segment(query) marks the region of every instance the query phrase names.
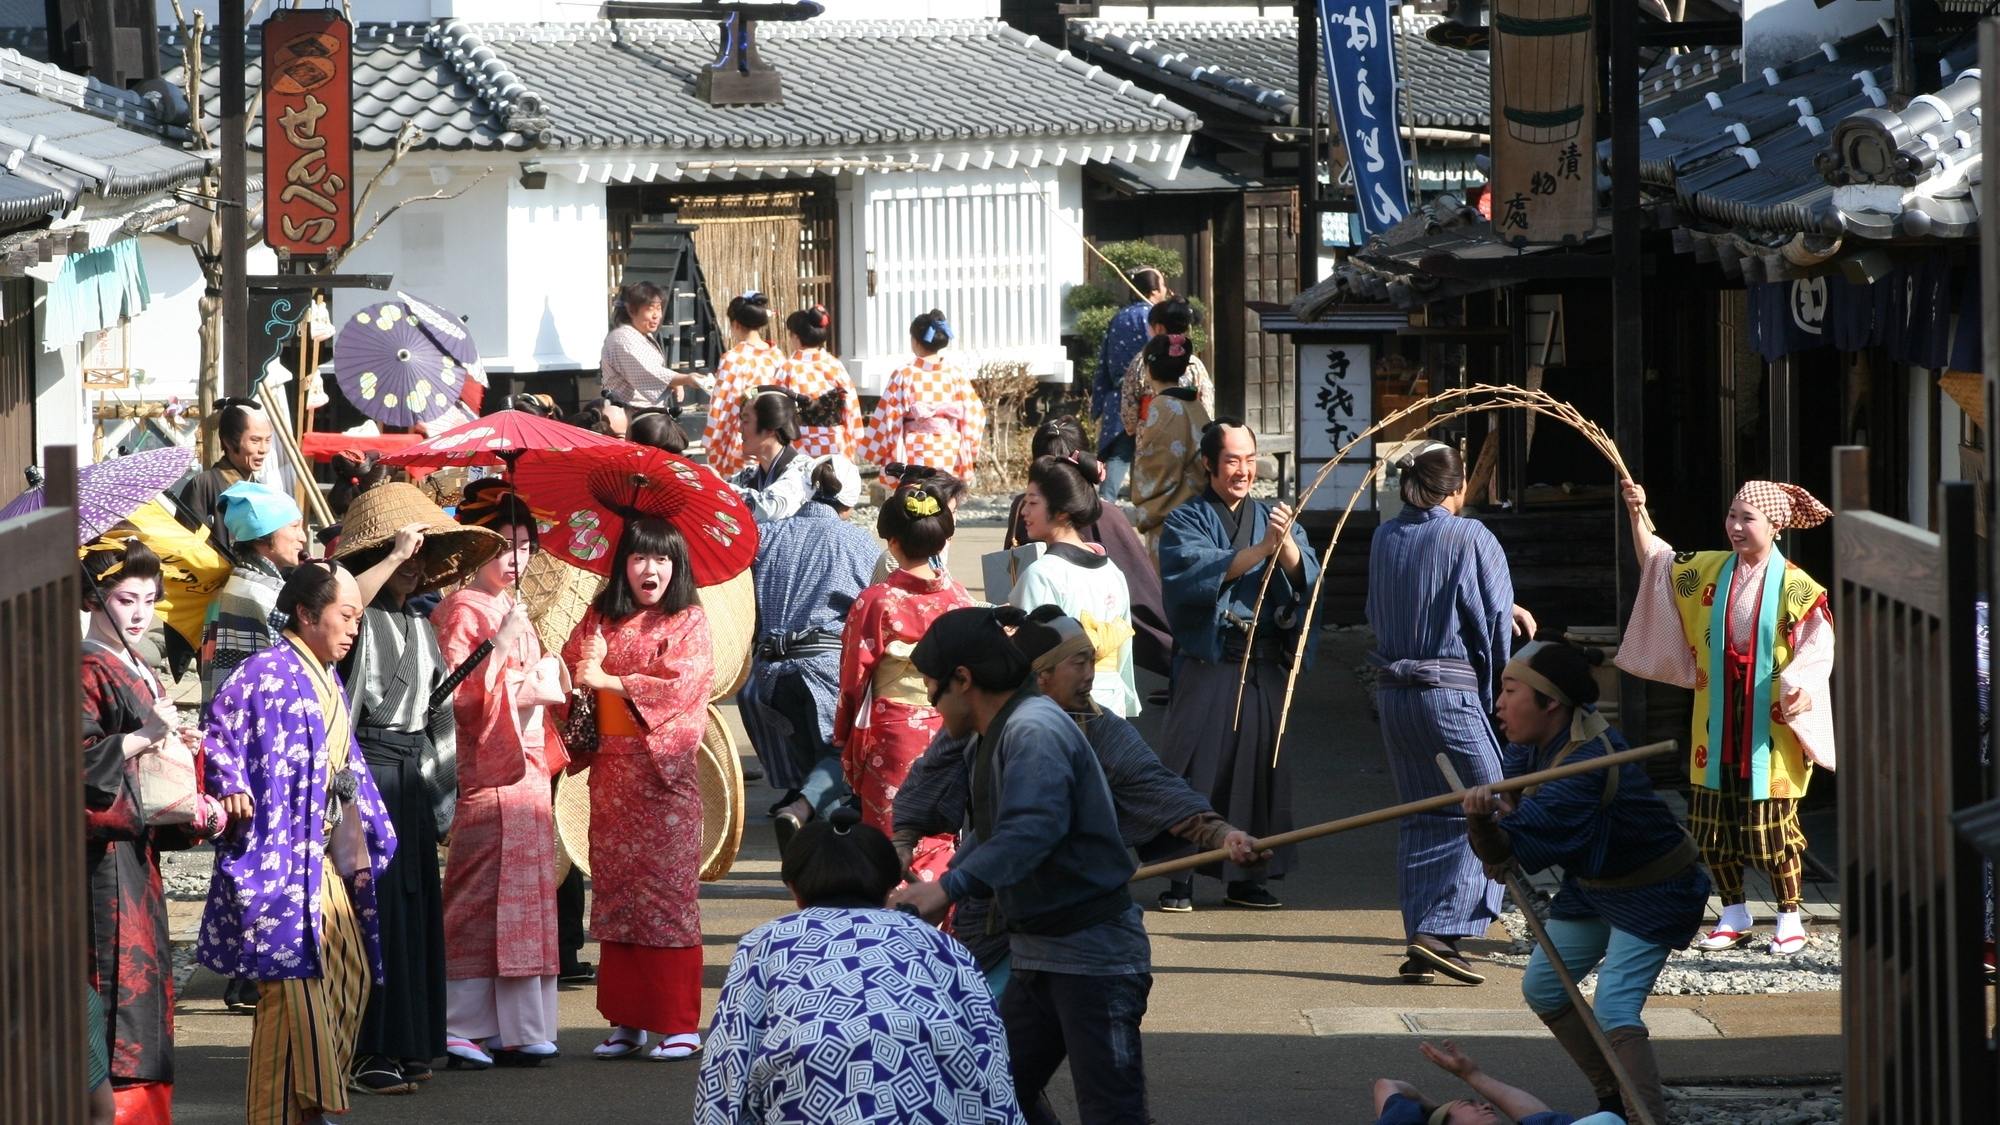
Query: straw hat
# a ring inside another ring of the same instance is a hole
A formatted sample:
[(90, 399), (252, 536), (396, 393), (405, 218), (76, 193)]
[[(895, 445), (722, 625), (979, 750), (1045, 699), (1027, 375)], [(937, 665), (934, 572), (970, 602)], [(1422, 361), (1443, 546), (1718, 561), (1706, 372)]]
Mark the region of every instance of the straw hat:
[(404, 482), (389, 482), (377, 486), (356, 497), (342, 522), (342, 532), (335, 558), (344, 561), (373, 554), (393, 544), (398, 529), (409, 524), (423, 524), (425, 537), (421, 552), (426, 564), (417, 592), (438, 589), (474, 572), (501, 549), (505, 541), (491, 530), (463, 525), (451, 519), (416, 487)]
[[(521, 575), (521, 594), (546, 652), (560, 653), (607, 580), (562, 561), (556, 553), (544, 550), (535, 554)], [(711, 702), (735, 694), (746, 680), (751, 662), (756, 615), (754, 586), (748, 570), (725, 582), (696, 590), (709, 625), (713, 674), (710, 693)]]
[[(697, 757), (698, 778), (702, 797), (702, 865), (699, 878), (705, 882), (715, 882), (728, 874), (740, 850), (744, 821), (745, 782), (735, 744), (722, 713), (712, 705), (707, 708), (707, 724)], [(558, 877), (568, 874), (563, 856), (587, 877), (590, 873), (589, 848), (590, 803), (588, 785), (588, 768), (559, 780), (554, 801), (554, 816), (559, 846)]]

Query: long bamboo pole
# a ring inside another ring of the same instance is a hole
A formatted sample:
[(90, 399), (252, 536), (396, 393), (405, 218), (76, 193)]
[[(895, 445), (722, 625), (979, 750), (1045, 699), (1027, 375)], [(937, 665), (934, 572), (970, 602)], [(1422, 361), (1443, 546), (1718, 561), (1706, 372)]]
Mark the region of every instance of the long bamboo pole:
[[(1636, 1125), (1666, 1125), (1653, 1120), (1639, 1089), (1595, 1016), (1594, 1011), (1562, 958), (1541, 917), (1535, 912), (1532, 894), (1517, 863), (1510, 859), (1505, 866), (1505, 884), (1539, 948), (1623, 1093), (1626, 1117)], [(1438, 753), (1435, 760), (1457, 797), (1463, 794), (1464, 786), (1448, 756)]]
[[(1278, 834), (1256, 841), (1254, 847), (1260, 851), (1390, 822), (1409, 816), (1457, 805), (1461, 799), (1458, 794), (1443, 794)], [(1507, 792), (1646, 759), (1679, 749), (1676, 741), (1669, 740), (1495, 782), (1491, 787), (1495, 792)], [(1229, 854), (1222, 848), (1141, 867), (1132, 877), (1133, 881), (1171, 874), (1227, 859)]]

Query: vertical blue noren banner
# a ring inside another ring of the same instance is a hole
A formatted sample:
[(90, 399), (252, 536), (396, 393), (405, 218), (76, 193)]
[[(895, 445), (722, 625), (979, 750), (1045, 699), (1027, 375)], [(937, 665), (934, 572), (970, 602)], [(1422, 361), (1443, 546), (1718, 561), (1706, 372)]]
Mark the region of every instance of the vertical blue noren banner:
[(1410, 208), (1405, 157), (1398, 115), (1398, 90), (1391, 0), (1317, 0), (1321, 37), (1336, 125), (1353, 170), (1359, 216), (1364, 232), (1373, 237), (1407, 217)]

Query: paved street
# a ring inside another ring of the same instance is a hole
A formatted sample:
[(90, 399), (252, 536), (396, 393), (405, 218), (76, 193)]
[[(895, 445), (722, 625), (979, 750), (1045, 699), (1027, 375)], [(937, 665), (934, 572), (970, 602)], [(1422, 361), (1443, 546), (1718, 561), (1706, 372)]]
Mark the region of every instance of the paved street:
[[(1159, 1122), (1361, 1122), (1370, 1080), (1381, 1074), (1411, 1077), (1440, 1092), (1448, 1086), (1416, 1055), (1414, 1025), (1458, 1035), (1488, 1069), (1535, 1091), (1560, 1109), (1585, 1109), (1588, 1089), (1520, 1002), (1518, 970), (1495, 966), (1485, 987), (1393, 983), (1403, 944), (1394, 896), (1394, 830), (1383, 827), (1304, 846), (1300, 871), (1276, 887), (1288, 909), (1260, 914), (1223, 908), (1216, 884), (1201, 884), (1194, 915), (1147, 914), (1157, 966), (1145, 1041), (1154, 1115)], [(443, 1072), (417, 1097), (357, 1099), (350, 1122), (623, 1122), (683, 1120), (691, 1102), (696, 1063), (595, 1062), (587, 1056), (604, 1031), (588, 988), (563, 993), (563, 1059), (532, 1071)], [(1822, 994), (1659, 998), (1649, 1006), (1668, 1083), (1838, 1073), (1840, 1058), (1838, 995)], [(1361, 659), (1361, 633), (1329, 634), (1317, 669), (1301, 683), (1287, 751), (1297, 771), (1298, 820), (1315, 822), (1395, 802), (1373, 722), (1350, 670)], [(222, 1011), (219, 980), (202, 971), (182, 998), (175, 1119), (185, 1125), (241, 1121), (241, 1090), (250, 1019)], [(789, 908), (768, 826), (756, 813), (769, 801), (755, 786), (742, 857), (728, 879), (702, 889), (710, 1008), (734, 945), (744, 932)], [(953, 547), (960, 573), (977, 575), (977, 555), (997, 541), (998, 529), (967, 529)], [(1074, 1121), (1065, 1074), (1058, 1078), (1056, 1104)], [(1138, 889), (1150, 904), (1156, 884)], [(1156, 736), (1158, 715), (1142, 726)]]

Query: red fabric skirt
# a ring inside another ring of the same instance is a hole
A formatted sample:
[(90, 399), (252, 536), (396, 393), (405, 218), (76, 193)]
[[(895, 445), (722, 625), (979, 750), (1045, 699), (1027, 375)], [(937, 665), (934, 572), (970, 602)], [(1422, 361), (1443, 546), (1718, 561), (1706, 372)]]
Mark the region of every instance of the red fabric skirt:
[(172, 1125), (172, 1084), (163, 1082), (134, 1082), (114, 1086), (115, 1125)]
[(701, 1021), (703, 953), (702, 947), (656, 947), (602, 940), (597, 975), (597, 1004), (600, 1014), (613, 1025), (637, 1028), (664, 1035), (697, 1033)]
[[(879, 698), (871, 701), (868, 726), (855, 729), (850, 735), (843, 762), (846, 779), (859, 799), (864, 822), (888, 835), (893, 829), (894, 797), (913, 763), (924, 753), (943, 721), (935, 709)], [(911, 867), (921, 881), (930, 882), (942, 877), (955, 851), (955, 840), (950, 834), (925, 837), (915, 848)]]

